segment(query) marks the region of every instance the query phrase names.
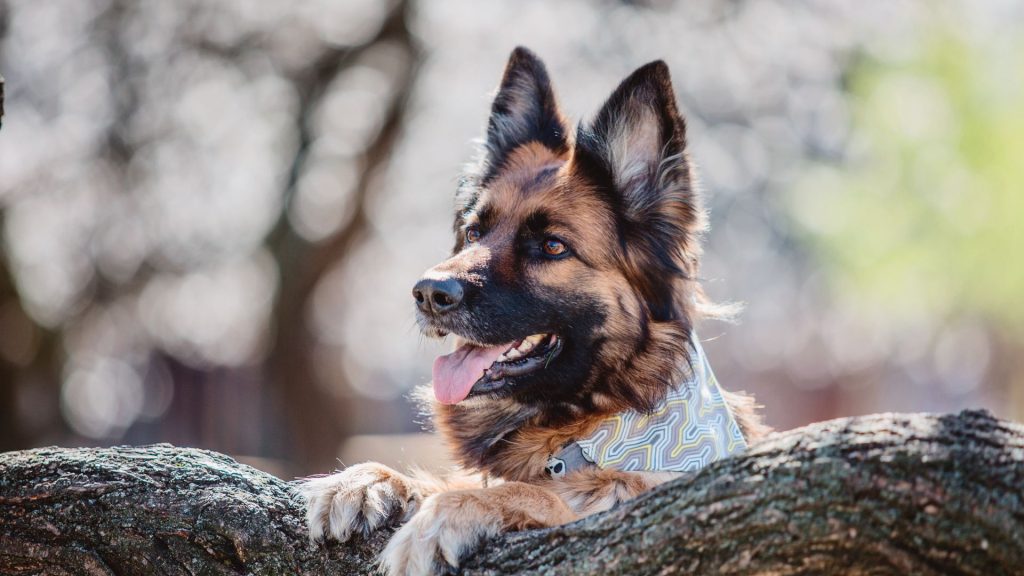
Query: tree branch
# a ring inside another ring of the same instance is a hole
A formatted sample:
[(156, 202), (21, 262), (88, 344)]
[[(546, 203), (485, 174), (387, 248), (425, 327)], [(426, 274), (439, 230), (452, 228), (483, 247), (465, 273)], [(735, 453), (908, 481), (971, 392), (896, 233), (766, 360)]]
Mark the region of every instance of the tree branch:
[[(984, 412), (964, 412), (958, 415), (882, 415), (836, 420), (774, 435), (742, 456), (714, 464), (698, 474), (666, 484), (611, 511), (558, 528), (507, 535), (489, 543), (464, 565), (466, 574), (663, 574), (842, 573), (989, 574), (1018, 573), (1024, 568), (1024, 426), (997, 420)], [(389, 536), (387, 532), (348, 544), (312, 545), (305, 536), (302, 507), (290, 484), (213, 453), (162, 445), (143, 448), (73, 449), (50, 448), (0, 454), (0, 574), (239, 574), (370, 574), (372, 558)]]

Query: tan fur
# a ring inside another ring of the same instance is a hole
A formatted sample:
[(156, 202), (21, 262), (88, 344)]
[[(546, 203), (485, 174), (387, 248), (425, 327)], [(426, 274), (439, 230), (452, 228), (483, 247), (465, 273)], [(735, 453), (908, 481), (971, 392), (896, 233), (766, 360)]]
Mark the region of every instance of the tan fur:
[(514, 531), (554, 526), (573, 521), (577, 516), (556, 494), (540, 486), (518, 482), (511, 482), (488, 488), (445, 492), (429, 497), (423, 503), (421, 511), (417, 514), (392, 537), (381, 556), (381, 564), (389, 574), (424, 575), (438, 572), (444, 567), (435, 565), (439, 557), (455, 569), (468, 552), (485, 540), (507, 531)]
[[(615, 269), (617, 246), (607, 231), (614, 228), (614, 223), (597, 198), (588, 191), (589, 186), (574, 171), (568, 157), (557, 155), (539, 145), (526, 145), (511, 154), (506, 168), (482, 193), (478, 202), (480, 206), (489, 206), (502, 215), (502, 221), (491, 236), (508, 240), (524, 217), (538, 209), (556, 206), (560, 212), (571, 216), (557, 223), (553, 230), (571, 242), (582, 258), (597, 265), (602, 272)], [(542, 169), (557, 166), (558, 171), (546, 186), (524, 186)]]
[(307, 522), (312, 540), (318, 540), (327, 536), (340, 541), (346, 541), (356, 532), (367, 534), (395, 520), (403, 522), (415, 514), (421, 502), (431, 495), (448, 490), (477, 487), (481, 484), (479, 475), (463, 474), (440, 478), (418, 471), (408, 476), (375, 462), (366, 462), (329, 475), (307, 479), (300, 487), (300, 492), (307, 501)]
[(653, 118), (645, 118), (651, 113), (642, 109), (636, 113), (638, 117), (619, 124), (617, 134), (611, 139), (618, 144), (610, 153), (615, 170), (617, 185), (626, 189), (637, 177), (643, 177), (651, 162), (657, 162), (660, 157), (659, 133), (657, 120)]
[(772, 432), (772, 428), (764, 423), (762, 417), (758, 412), (761, 407), (751, 395), (743, 392), (731, 392), (721, 388), (722, 394), (749, 445), (757, 442)]
[[(569, 441), (588, 435), (600, 424), (604, 416), (592, 415), (579, 419), (566, 426), (551, 428), (529, 422), (518, 428), (516, 438), (508, 442), (501, 459), (485, 470), (490, 475), (508, 480), (523, 481), (537, 481), (545, 477), (545, 468), (548, 457)], [(442, 437), (450, 441), (456, 434), (448, 418), (451, 414), (451, 408), (432, 401), (435, 426)], [(492, 405), (488, 405), (475, 412), (482, 417), (487, 416), (496, 408)], [(512, 402), (505, 402), (505, 409), (512, 411), (521, 411), (522, 407)], [(470, 467), (477, 467), (466, 460), (463, 464)], [(456, 450), (458, 445), (450, 444)]]
[(540, 484), (556, 494), (580, 517), (607, 510), (624, 501), (635, 497), (658, 485), (678, 477), (681, 473), (669, 472), (626, 472), (593, 468), (572, 473), (559, 480), (548, 479)]

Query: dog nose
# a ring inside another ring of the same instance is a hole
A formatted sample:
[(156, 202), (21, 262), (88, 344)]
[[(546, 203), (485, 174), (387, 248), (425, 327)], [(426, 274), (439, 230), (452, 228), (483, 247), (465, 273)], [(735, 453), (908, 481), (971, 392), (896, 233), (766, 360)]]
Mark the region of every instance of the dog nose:
[(452, 278), (445, 279), (422, 279), (413, 287), (413, 295), (420, 310), (429, 314), (440, 314), (454, 309), (461, 303), (464, 293), (461, 283), (457, 280)]

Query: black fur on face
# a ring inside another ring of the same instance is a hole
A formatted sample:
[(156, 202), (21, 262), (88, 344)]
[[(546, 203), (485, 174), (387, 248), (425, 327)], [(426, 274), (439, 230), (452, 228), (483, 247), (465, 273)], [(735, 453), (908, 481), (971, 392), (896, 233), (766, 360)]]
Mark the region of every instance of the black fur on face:
[[(494, 339), (486, 338), (484, 342), (509, 342), (528, 335), (544, 333), (557, 335), (561, 343), (560, 351), (544, 369), (511, 379), (505, 386), (490, 394), (494, 397), (512, 397), (522, 404), (552, 404), (563, 403), (579, 405), (589, 404), (580, 386), (596, 368), (592, 354), (599, 339), (599, 328), (606, 315), (601, 305), (584, 293), (575, 294), (551, 293), (541, 289), (531, 291), (529, 285), (503, 289), (496, 289), (479, 299), (471, 312), (467, 313), (467, 323), (477, 327), (484, 326), (484, 335), (495, 335)], [(534, 309), (526, 315), (520, 312), (520, 306), (529, 306)], [(480, 335), (478, 328), (467, 332)]]
[[(490, 395), (496, 399), (513, 399), (521, 405), (571, 407), (562, 414), (629, 408), (651, 409), (687, 369), (692, 324), (701, 295), (696, 282), (700, 234), (704, 224), (686, 152), (685, 124), (677, 108), (666, 64), (658, 61), (639, 68), (614, 91), (592, 122), (580, 124), (571, 142), (543, 64), (530, 51), (518, 47), (512, 54), (493, 105), (482, 157), (461, 183), (456, 199), (456, 242), (452, 257), (429, 271), (428, 276), (458, 279), (464, 295), (458, 308), (442, 315), (419, 314), (420, 327), (430, 336), (452, 333), (475, 343), (496, 345), (536, 334), (557, 334), (562, 344), (561, 352), (542, 370), (519, 377)], [(567, 240), (570, 255), (553, 259), (542, 252), (543, 243), (552, 237)], [(557, 419), (549, 410), (529, 411)]]

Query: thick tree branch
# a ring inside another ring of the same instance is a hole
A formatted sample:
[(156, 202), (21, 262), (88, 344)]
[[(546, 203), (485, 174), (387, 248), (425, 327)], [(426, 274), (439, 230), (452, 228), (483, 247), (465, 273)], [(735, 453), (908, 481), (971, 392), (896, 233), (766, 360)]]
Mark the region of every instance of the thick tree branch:
[[(841, 573), (996, 574), (1024, 572), (1024, 426), (1000, 421), (981, 411), (954, 415), (883, 415), (830, 421), (770, 437), (743, 456), (718, 463), (696, 475), (667, 484), (612, 511), (559, 528), (508, 535), (488, 544), (464, 566), (468, 574), (665, 574)], [(389, 534), (350, 544), (314, 545), (306, 539), (301, 506), (290, 484), (232, 461), (224, 455), (157, 445), (148, 448), (46, 449), (0, 454), (0, 574), (279, 574), (370, 574), (370, 560)]]

